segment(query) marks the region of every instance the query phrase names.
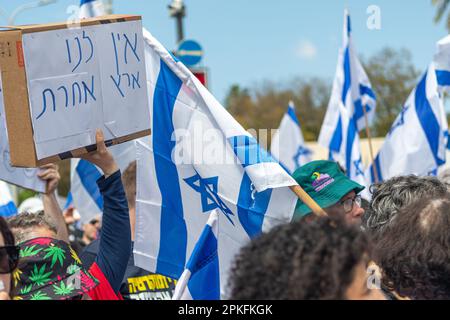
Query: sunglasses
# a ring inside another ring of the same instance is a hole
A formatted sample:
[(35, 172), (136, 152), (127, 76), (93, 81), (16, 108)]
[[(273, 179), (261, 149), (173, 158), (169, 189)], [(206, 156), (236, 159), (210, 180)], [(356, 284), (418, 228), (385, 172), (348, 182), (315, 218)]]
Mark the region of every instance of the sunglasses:
[(3, 246), (1, 247), (0, 248), (0, 274), (5, 274), (10, 273), (17, 268), (17, 267), (19, 260), (19, 256), (20, 248), (17, 246)]

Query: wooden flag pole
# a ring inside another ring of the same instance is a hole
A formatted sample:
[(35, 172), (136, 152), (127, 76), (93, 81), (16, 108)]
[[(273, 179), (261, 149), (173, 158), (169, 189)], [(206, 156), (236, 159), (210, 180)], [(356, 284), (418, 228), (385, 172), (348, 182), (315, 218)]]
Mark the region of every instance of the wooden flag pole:
[(368, 139), (369, 145), (369, 151), (372, 163), (372, 168), (374, 175), (375, 179), (375, 183), (379, 183), (379, 177), (376, 165), (374, 161), (374, 155), (373, 151), (371, 135), (369, 125), (368, 117), (367, 113), (366, 106), (367, 105), (363, 104), (363, 109), (366, 127), (366, 134)]
[(296, 186), (291, 186), (290, 188), (298, 197), (298, 198), (310, 208), (316, 216), (320, 217), (324, 217), (328, 216), (326, 212), (305, 192), (299, 185), (294, 185)]

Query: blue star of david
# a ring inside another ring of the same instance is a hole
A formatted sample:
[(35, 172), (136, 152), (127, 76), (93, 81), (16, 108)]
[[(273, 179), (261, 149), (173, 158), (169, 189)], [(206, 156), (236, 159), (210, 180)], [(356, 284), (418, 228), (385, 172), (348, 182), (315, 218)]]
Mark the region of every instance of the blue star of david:
[(360, 157), (359, 159), (353, 162), (356, 170), (356, 176), (363, 175), (364, 175), (364, 173), (362, 169), (361, 170), (362, 160)]
[(404, 116), (406, 112), (409, 108), (409, 106), (404, 106), (402, 110), (400, 116), (396, 122), (393, 125), (388, 134), (389, 135), (391, 135), (397, 128), (403, 126), (405, 122), (404, 120)]
[(293, 158), (293, 160), (297, 167), (298, 168), (301, 166), (300, 159), (303, 156), (307, 156), (311, 154), (311, 152), (309, 149), (302, 146), (300, 146), (297, 151)]
[(231, 216), (234, 216), (233, 212), (229, 209), (216, 192), (218, 192), (218, 177), (214, 177), (203, 179), (197, 174), (193, 176), (184, 180), (189, 186), (197, 192), (200, 193), (203, 213), (209, 212), (217, 208), (222, 211), (222, 212), (229, 221), (234, 226)]

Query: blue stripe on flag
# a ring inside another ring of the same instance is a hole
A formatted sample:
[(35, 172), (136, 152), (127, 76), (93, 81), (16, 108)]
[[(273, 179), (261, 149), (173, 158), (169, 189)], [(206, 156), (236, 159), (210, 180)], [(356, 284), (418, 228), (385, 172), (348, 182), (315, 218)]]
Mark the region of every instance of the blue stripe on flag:
[(160, 245), (157, 262), (156, 273), (166, 275), (178, 279), (182, 274), (186, 261), (187, 233), (187, 229), (183, 214), (182, 199), (178, 173), (176, 166), (171, 160), (172, 152), (176, 145), (172, 138), (174, 130), (174, 126), (172, 121), (175, 103), (183, 82), (169, 69), (169, 67), (161, 60), (160, 72), (157, 81), (154, 96), (153, 107), (154, 105), (153, 130), (153, 146), (157, 179), (162, 198), (161, 213), (160, 238)]
[(69, 192), (67, 198), (66, 202), (64, 206), (64, 209), (62, 210), (67, 210), (73, 203), (73, 197), (71, 192)]
[(375, 100), (376, 99), (376, 95), (375, 94), (371, 88), (362, 84), (361, 83), (359, 87), (360, 91), (360, 95), (366, 95), (370, 97)]
[(342, 94), (341, 98), (344, 106), (346, 106), (346, 98), (351, 86), (351, 79), (350, 58), (350, 49), (351, 48), (347, 47), (345, 52), (344, 61), (344, 82)]
[[(362, 103), (360, 99), (359, 99), (354, 102), (354, 109), (355, 107), (354, 114), (354, 118), (357, 120), (363, 117), (364, 117), (364, 112)], [(370, 107), (366, 105), (366, 112), (369, 112)]]
[[(360, 100), (359, 98), (358, 100), (354, 102), (355, 107), (354, 114), (354, 118), (357, 120), (363, 117), (364, 117), (364, 111), (361, 98)], [(360, 84), (360, 94), (361, 96), (365, 95), (368, 96), (376, 101), (376, 97), (374, 93), (371, 88)], [(366, 109), (366, 113), (369, 113), (372, 109), (370, 105), (366, 103), (365, 107)]]
[(244, 174), (240, 189), (237, 206), (239, 220), (242, 226), (250, 238), (252, 238), (262, 233), (262, 227), (265, 215), (271, 198), (272, 190), (268, 189), (259, 193), (252, 195), (252, 184), (248, 175)]
[(234, 152), (244, 167), (260, 163), (276, 162), (268, 152), (261, 148), (257, 142), (253, 137), (245, 136), (236, 136), (228, 139), (232, 147)]
[(347, 130), (346, 154), (346, 166), (347, 174), (350, 178), (351, 173), (352, 157), (352, 152), (355, 138), (357, 133), (356, 124), (354, 118), (350, 119)]
[(187, 269), (191, 270), (191, 276), (188, 283), (189, 292), (194, 300), (220, 300), (220, 278), (219, 269), (218, 246), (218, 241), (211, 228), (208, 224), (203, 231), (199, 240), (193, 251), (190, 259), (187, 265)]
[(96, 182), (102, 175), (96, 167), (88, 161), (81, 159), (78, 164), (76, 168), (76, 172), (78, 173), (81, 182), (84, 188), (101, 211), (103, 210), (103, 198)]
[(83, 4), (84, 5), (91, 2), (98, 1), (96, 0), (81, 0), (80, 4), (80, 8)]
[(442, 70), (438, 70), (436, 71), (437, 81), (440, 86), (450, 86), (450, 72), (448, 71)]
[(441, 131), (439, 123), (426, 96), (426, 85), (428, 73), (426, 73), (418, 85), (416, 89), (415, 98), (415, 107), (418, 119), (426, 136), (437, 165), (441, 165), (445, 163), (443, 160), (439, 159), (438, 155), (439, 149), (439, 138)]
[(342, 130), (342, 122), (340, 114), (339, 117), (337, 125), (334, 133), (333, 134), (329, 147), (330, 151), (339, 152), (342, 144), (342, 137), (343, 139)]
[(352, 29), (351, 26), (351, 18), (349, 14), (347, 17), (347, 34), (350, 39)]
[(288, 108), (287, 114), (299, 127), (300, 125), (300, 124), (295, 112), (295, 111), (290, 105)]
[(3, 217), (9, 217), (14, 215), (17, 214), (17, 209), (15, 204), (13, 203), (15, 202), (10, 201), (9, 203), (3, 206), (0, 206), (0, 216)]
[[(372, 163), (370, 174), (371, 172), (371, 179), (372, 183), (375, 183), (376, 181), (380, 182), (384, 181), (381, 170), (379, 154), (375, 159), (373, 165)], [(376, 168), (378, 176), (378, 181), (375, 177), (374, 165)]]

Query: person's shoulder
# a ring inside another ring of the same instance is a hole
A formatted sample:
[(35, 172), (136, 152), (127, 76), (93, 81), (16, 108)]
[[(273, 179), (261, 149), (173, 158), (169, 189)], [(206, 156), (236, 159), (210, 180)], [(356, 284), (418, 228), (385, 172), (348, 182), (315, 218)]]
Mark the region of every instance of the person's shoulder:
[(80, 256), (80, 260), (82, 261), (83, 265), (87, 267), (87, 268), (91, 267), (93, 263), (94, 263), (98, 253), (100, 240), (98, 239), (97, 239), (93, 241), (88, 245), (84, 247), (79, 256)]

